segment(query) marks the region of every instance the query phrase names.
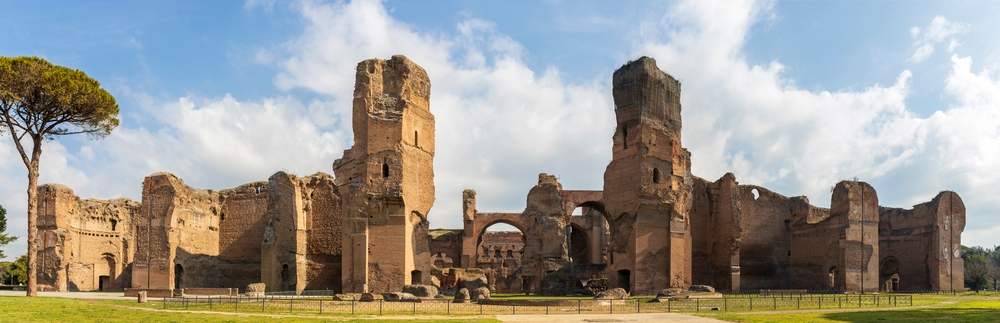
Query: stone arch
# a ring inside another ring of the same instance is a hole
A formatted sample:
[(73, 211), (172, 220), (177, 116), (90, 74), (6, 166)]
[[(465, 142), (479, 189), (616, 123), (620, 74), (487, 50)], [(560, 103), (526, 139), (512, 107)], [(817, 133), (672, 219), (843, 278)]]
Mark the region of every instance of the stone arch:
[(94, 274), (97, 279), (97, 289), (101, 291), (113, 290), (117, 288), (115, 282), (117, 275), (116, 271), (117, 262), (115, 256), (109, 253), (104, 253), (95, 265), (95, 270)]
[(486, 222), (486, 224), (479, 229), (476, 235), (476, 244), (477, 248), (483, 242), (482, 237), (486, 233), (488, 228), (496, 224), (505, 224), (510, 225), (519, 230), (522, 234), (522, 241), (525, 241), (527, 233), (526, 228), (523, 224), (513, 221), (506, 219), (495, 219), (492, 221)]
[(880, 280), (881, 284), (880, 289), (883, 291), (890, 292), (899, 291), (900, 280), (899, 271), (899, 261), (893, 256), (887, 256), (880, 261), (879, 270)]

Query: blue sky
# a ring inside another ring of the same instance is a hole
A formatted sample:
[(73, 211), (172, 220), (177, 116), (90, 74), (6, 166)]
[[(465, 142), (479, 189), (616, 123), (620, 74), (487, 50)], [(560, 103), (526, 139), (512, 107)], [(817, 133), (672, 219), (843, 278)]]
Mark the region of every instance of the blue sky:
[[(87, 72), (118, 98), (123, 124), (105, 141), (73, 136), (45, 144), (41, 181), (66, 183), (84, 198), (141, 197), (141, 178), (155, 171), (171, 171), (196, 188), (221, 189), (265, 179), (279, 169), (303, 175), (324, 171), (352, 144), (349, 115), (354, 66), (362, 59), (404, 54), (427, 69), (433, 82), (431, 108), (437, 117), (436, 203), (430, 215), (432, 227), (460, 227), (461, 189), (477, 189), (481, 211), (519, 211), (539, 172), (557, 174), (566, 189), (601, 189), (613, 132), (610, 75), (620, 65), (643, 54), (655, 58), (662, 69), (683, 81), (684, 146), (692, 152), (694, 174), (712, 180), (732, 171), (741, 183), (761, 185), (788, 196), (807, 195), (815, 206), (828, 206), (830, 189), (839, 180), (856, 177), (874, 184), (882, 205), (910, 208), (947, 189), (959, 192), (969, 210), (964, 245), (994, 246), (999, 232), (1000, 186), (1000, 78), (999, 3), (970, 2), (564, 1), (516, 2), (452, 1), (365, 1), (341, 2), (248, 1), (1, 2), (6, 18), (0, 24), (0, 56), (34, 55)], [(11, 233), (25, 236), (25, 171), (8, 138), (0, 142), (0, 204), (8, 208)], [(5, 248), (8, 255), (20, 255), (25, 248), (24, 238)]]

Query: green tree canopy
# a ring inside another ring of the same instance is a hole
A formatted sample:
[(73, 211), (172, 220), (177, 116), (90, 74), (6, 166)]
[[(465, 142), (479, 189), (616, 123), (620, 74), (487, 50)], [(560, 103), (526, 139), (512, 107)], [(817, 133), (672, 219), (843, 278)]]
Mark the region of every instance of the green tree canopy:
[[(19, 237), (8, 235), (6, 232), (6, 227), (7, 223), (6, 216), (6, 210), (0, 205), (0, 248), (16, 240)], [(0, 260), (6, 257), (2, 249), (0, 249)]]
[[(42, 144), (44, 140), (52, 140), (55, 136), (82, 133), (98, 138), (106, 137), (119, 123), (118, 117), (119, 108), (113, 97), (94, 80), (81, 71), (54, 65), (40, 57), (0, 57), (0, 131), (9, 133), (22, 160), (28, 170), (28, 191), (27, 278), (27, 296), (37, 296), (37, 290), (35, 261), (36, 255), (37, 185)], [(30, 149), (25, 149), (25, 143), (31, 143)]]
[(27, 271), (27, 265), (28, 259), (27, 255), (21, 255), (16, 261), (12, 263), (4, 270), (0, 276), (0, 280), (2, 280), (4, 284), (10, 284), (14, 285), (26, 283), (28, 278)]

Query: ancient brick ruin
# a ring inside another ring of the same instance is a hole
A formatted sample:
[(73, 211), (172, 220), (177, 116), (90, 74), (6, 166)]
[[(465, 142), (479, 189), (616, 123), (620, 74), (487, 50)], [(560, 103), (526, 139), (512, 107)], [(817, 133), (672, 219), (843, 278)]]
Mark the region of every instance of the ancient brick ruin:
[[(720, 290), (800, 289), (849, 292), (963, 290), (963, 263), (958, 252), (965, 223), (965, 207), (957, 193), (945, 191), (929, 202), (906, 209), (880, 207), (875, 189), (861, 181), (842, 181), (833, 187), (830, 208), (813, 207), (805, 197), (786, 197), (757, 186), (739, 184), (731, 172), (713, 182), (691, 175), (691, 154), (681, 145), (681, 84), (646, 57), (625, 64), (612, 75), (616, 130), (612, 137), (612, 160), (605, 171), (603, 191), (565, 190), (554, 175), (540, 174), (536, 185), (527, 193), (524, 211), (516, 213), (479, 212), (474, 190), (463, 193), (463, 229), (429, 229), (428, 217), (434, 202), (434, 117), (430, 111), (430, 82), (425, 70), (399, 54), (388, 60), (371, 59), (358, 63), (353, 106), (354, 145), (332, 164), (335, 176), (321, 172), (305, 177), (278, 172), (266, 180), (219, 191), (191, 188), (173, 174), (155, 173), (144, 179), (141, 203), (126, 199), (82, 200), (67, 187), (53, 183), (39, 187), (39, 286), (45, 290), (87, 290), (211, 288), (240, 288), (262, 281), (267, 291), (400, 292), (406, 285), (433, 284), (448, 294), (462, 287), (486, 287), (498, 293), (589, 294), (620, 286), (635, 295), (651, 295), (664, 288), (710, 285)], [(497, 223), (510, 224), (520, 232), (493, 232), (486, 229)]]

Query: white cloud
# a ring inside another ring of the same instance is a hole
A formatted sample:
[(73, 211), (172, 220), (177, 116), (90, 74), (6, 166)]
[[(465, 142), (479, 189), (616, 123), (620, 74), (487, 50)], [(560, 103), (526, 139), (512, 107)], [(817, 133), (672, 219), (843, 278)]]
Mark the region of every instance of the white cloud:
[[(921, 62), (930, 56), (934, 51), (934, 46), (939, 43), (943, 42), (945, 39), (954, 35), (968, 32), (969, 26), (965, 24), (954, 22), (950, 22), (945, 18), (941, 16), (935, 16), (927, 27), (923, 29), (923, 34), (921, 34), (921, 29), (917, 27), (912, 27), (910, 31), (912, 37), (916, 39), (914, 43), (914, 51), (909, 60), (915, 62)], [(958, 43), (955, 39), (950, 39), (948, 47), (948, 52), (953, 52)]]
[(598, 189), (602, 187), (603, 170), (610, 158), (610, 138), (613, 131), (613, 111), (610, 98), (609, 80), (602, 79), (580, 84), (566, 84), (555, 67), (533, 72), (523, 61), (524, 47), (511, 38), (498, 32), (494, 22), (473, 18), (457, 22), (454, 35), (430, 35), (419, 33), (391, 17), (377, 0), (332, 4), (305, 3), (299, 8), (307, 23), (303, 34), (283, 45), (282, 49), (287, 56), (278, 63), (281, 70), (275, 80), (276, 85), (285, 89), (301, 87), (329, 95), (335, 104), (333, 114), (347, 118), (350, 114), (356, 62), (372, 58), (386, 59), (395, 54), (404, 54), (427, 70), (432, 82), (431, 109), (436, 118), (436, 142), (435, 168), (437, 200), (430, 215), (433, 227), (460, 227), (461, 191), (467, 187), (479, 191), (480, 210), (513, 211), (523, 209), (525, 194), (535, 184), (537, 173), (544, 172), (575, 176), (562, 179), (567, 188)]
[[(978, 74), (971, 72), (971, 58), (953, 56), (951, 73), (945, 82), (945, 93), (955, 99), (955, 104), (926, 118), (917, 117), (906, 107), (905, 99), (912, 90), (909, 85), (910, 71), (902, 70), (893, 85), (874, 84), (860, 90), (808, 91), (796, 87), (794, 81), (783, 76), (784, 66), (776, 61), (763, 65), (750, 65), (745, 58), (744, 46), (749, 28), (771, 10), (771, 3), (751, 2), (686, 1), (671, 7), (661, 20), (648, 22), (643, 28), (644, 40), (635, 46), (634, 55), (648, 55), (657, 59), (659, 67), (683, 81), (684, 144), (692, 151), (693, 173), (712, 179), (732, 170), (741, 182), (767, 186), (789, 195), (806, 194), (815, 205), (829, 205), (829, 188), (840, 180), (855, 177), (871, 182), (879, 190), (882, 204), (906, 207), (929, 200), (941, 190), (950, 189), (962, 195), (968, 208), (969, 232), (985, 229), (996, 230), (1000, 223), (990, 212), (1000, 208), (1000, 200), (990, 187), (1000, 186), (1000, 76), (995, 68), (986, 68)], [(914, 53), (922, 60), (933, 51), (933, 45), (966, 30), (967, 26), (936, 17), (922, 33), (916, 26), (911, 33), (928, 49)], [(972, 233), (966, 243), (992, 245), (982, 234)]]

